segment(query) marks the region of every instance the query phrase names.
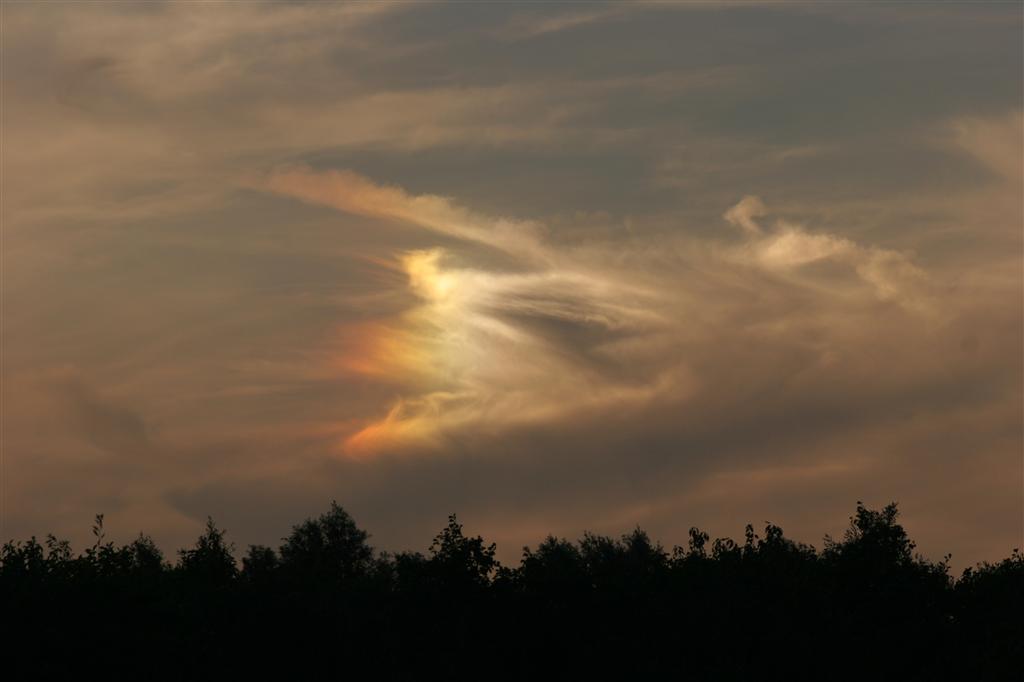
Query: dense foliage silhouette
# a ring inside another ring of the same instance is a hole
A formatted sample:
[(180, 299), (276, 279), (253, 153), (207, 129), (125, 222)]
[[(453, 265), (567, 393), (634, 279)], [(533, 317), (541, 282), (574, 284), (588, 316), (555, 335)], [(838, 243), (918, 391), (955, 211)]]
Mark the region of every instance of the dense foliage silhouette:
[(210, 519), (194, 546), (181, 550), (172, 565), (146, 535), (120, 547), (106, 541), (102, 515), (95, 517), (93, 545), (76, 556), (67, 542), (53, 537), (6, 543), (0, 550), (0, 595), (7, 671), (24, 678), (83, 676), (194, 679), (229, 676), (303, 678), (324, 675), (394, 679), (642, 679), (656, 676), (701, 680), (804, 679), (853, 680), (1018, 679), (1024, 663), (1024, 557), (1018, 550), (998, 564), (980, 564), (953, 580), (946, 558), (935, 564), (918, 555), (899, 522), (896, 503), (874, 511), (859, 503), (841, 540), (826, 537), (822, 551), (786, 538), (781, 528), (768, 523), (760, 536), (748, 525), (742, 545), (691, 528), (687, 545), (667, 550), (638, 528), (620, 539), (587, 533), (578, 543), (550, 536), (534, 549), (525, 548), (518, 568), (500, 566), (493, 545), (467, 535), (453, 514), (426, 553), (378, 554), (347, 512), (333, 501), (327, 513), (296, 525), (278, 549), (251, 545), (238, 566), (225, 533)]

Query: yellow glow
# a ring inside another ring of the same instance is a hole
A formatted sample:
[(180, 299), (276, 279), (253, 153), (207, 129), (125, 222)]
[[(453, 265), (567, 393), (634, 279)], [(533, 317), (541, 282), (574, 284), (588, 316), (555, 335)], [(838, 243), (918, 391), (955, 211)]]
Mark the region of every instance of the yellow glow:
[(429, 301), (439, 303), (448, 301), (457, 290), (458, 279), (455, 274), (442, 272), (439, 266), (439, 262), (442, 256), (441, 250), (435, 249), (428, 251), (418, 251), (407, 254), (402, 258), (404, 268), (409, 277), (410, 287), (419, 295)]

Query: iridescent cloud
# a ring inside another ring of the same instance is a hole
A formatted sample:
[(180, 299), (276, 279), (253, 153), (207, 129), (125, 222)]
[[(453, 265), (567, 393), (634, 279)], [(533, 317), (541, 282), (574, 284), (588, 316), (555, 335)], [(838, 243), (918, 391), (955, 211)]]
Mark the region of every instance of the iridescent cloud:
[[(463, 431), (499, 431), (531, 423), (557, 422), (582, 414), (641, 409), (652, 402), (684, 403), (701, 398), (701, 370), (692, 366), (691, 354), (720, 336), (746, 333), (735, 325), (735, 309), (758, 304), (749, 299), (756, 279), (763, 295), (806, 299), (805, 310), (749, 311), (750, 321), (771, 314), (771, 325), (783, 336), (814, 323), (815, 315), (848, 320), (893, 303), (904, 309), (902, 325), (924, 335), (939, 322), (930, 277), (906, 255), (780, 220), (769, 230), (756, 221), (770, 212), (760, 198), (747, 196), (725, 212), (723, 222), (742, 227), (741, 233), (708, 240), (677, 239), (663, 253), (628, 253), (620, 243), (567, 245), (546, 241), (542, 224), (477, 214), (444, 197), (411, 195), (397, 187), (382, 186), (350, 171), (316, 171), (292, 168), (273, 173), (262, 184), (269, 191), (348, 212), (393, 220), (502, 251), (514, 258), (514, 270), (453, 266), (442, 248), (402, 253), (396, 259), (418, 304), (396, 316), (344, 329), (342, 367), (402, 386), (408, 391), (378, 419), (346, 438), (344, 452), (360, 456), (410, 446), (442, 447)], [(838, 357), (849, 342), (844, 328), (818, 328), (819, 362)], [(697, 294), (728, 280), (710, 300)], [(948, 301), (942, 319), (955, 312)]]

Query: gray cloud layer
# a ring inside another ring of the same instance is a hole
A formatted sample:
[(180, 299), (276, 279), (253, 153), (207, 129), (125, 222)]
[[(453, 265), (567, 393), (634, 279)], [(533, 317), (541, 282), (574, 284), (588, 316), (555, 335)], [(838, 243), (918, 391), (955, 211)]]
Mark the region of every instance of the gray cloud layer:
[(96, 511), (126, 537), (145, 528), (167, 547), (188, 543), (211, 512), (240, 542), (274, 542), (294, 522), (338, 498), (385, 548), (420, 547), (454, 510), (501, 545), (506, 560), (546, 533), (619, 532), (639, 523), (671, 543), (695, 523), (727, 535), (767, 515), (804, 541), (839, 531), (854, 502), (900, 500), (910, 530), (932, 557), (952, 550), (956, 566), (1004, 555), (1022, 542), (1022, 509), (1021, 8), (1007, 5), (806, 6), (350, 4), (244, 5), (47, 3), (4, 5), (4, 366), (4, 536), (57, 531), (83, 541)]

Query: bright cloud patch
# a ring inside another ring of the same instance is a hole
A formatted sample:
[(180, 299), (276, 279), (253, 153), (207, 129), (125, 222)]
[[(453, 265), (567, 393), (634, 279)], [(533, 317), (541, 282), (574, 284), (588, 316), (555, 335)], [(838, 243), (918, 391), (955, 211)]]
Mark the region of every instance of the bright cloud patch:
[[(617, 244), (566, 245), (545, 240), (543, 225), (477, 214), (444, 197), (410, 194), (397, 187), (382, 186), (350, 171), (318, 172), (291, 168), (272, 175), (262, 185), (272, 192), (358, 214), (394, 220), (505, 253), (516, 266), (515, 270), (454, 266), (443, 248), (402, 253), (395, 258), (419, 304), (393, 318), (343, 330), (345, 353), (339, 365), (400, 386), (403, 394), (382, 416), (347, 437), (345, 451), (361, 455), (411, 445), (441, 446), (465, 431), (500, 431), (515, 425), (570, 420), (579, 415), (698, 400), (711, 381), (697, 360), (724, 338), (763, 333), (763, 320), (770, 319), (778, 337), (759, 343), (792, 344), (789, 334), (809, 326), (818, 328), (815, 344), (820, 357), (839, 357), (850, 340), (844, 327), (832, 328), (815, 319), (869, 315), (878, 306), (892, 301), (902, 308), (902, 324), (923, 330), (931, 323), (927, 276), (902, 253), (868, 246), (780, 220), (769, 230), (756, 221), (769, 213), (762, 199), (747, 196), (725, 213), (725, 220), (741, 228), (741, 242), (731, 244), (727, 234), (710, 242), (679, 239), (666, 254), (627, 253)], [(764, 295), (775, 290), (780, 303), (795, 286), (808, 303), (800, 310), (778, 303), (765, 306)], [(749, 330), (734, 323), (747, 319)]]

